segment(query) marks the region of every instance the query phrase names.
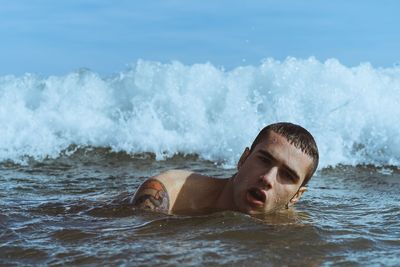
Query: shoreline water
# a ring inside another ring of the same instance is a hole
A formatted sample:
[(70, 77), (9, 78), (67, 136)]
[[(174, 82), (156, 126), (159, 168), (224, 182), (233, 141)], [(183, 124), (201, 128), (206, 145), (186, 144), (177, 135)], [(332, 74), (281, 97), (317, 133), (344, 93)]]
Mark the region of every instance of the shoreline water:
[(104, 264), (144, 264), (148, 265), (169, 264), (203, 265), (207, 264), (230, 265), (241, 265), (250, 262), (257, 266), (268, 264), (274, 266), (297, 264), (313, 265), (354, 264), (358, 265), (371, 264), (395, 266), (400, 255), (399, 217), (400, 209), (397, 204), (400, 200), (397, 191), (400, 181), (400, 171), (392, 168), (390, 173), (381, 168), (343, 166), (321, 169), (310, 183), (308, 191), (295, 209), (257, 219), (243, 214), (228, 212), (212, 214), (208, 216), (178, 216), (134, 211), (130, 207), (115, 205), (114, 201), (123, 192), (133, 192), (142, 181), (148, 177), (167, 169), (187, 169), (218, 177), (229, 177), (236, 170), (224, 168), (220, 165), (191, 156), (187, 157), (178, 156), (160, 161), (153, 158), (139, 158), (129, 157), (123, 153), (106, 153), (102, 150), (92, 150), (89, 154), (79, 153), (63, 158), (24, 165), (0, 165), (0, 181), (2, 188), (0, 195), (0, 225), (2, 229), (0, 252), (0, 263), (4, 265), (23, 264), (27, 265)]
[[(251, 261), (255, 266), (308, 265), (399, 265), (400, 251), (399, 189), (400, 177), (400, 133), (396, 122), (399, 117), (400, 67), (380, 69), (367, 64), (349, 68), (332, 59), (325, 62), (289, 58), (282, 62), (270, 59), (257, 66), (242, 66), (226, 71), (209, 64), (184, 65), (178, 62), (164, 64), (159, 62), (139, 61), (129, 69), (106, 78), (88, 70), (73, 72), (66, 75), (41, 78), (33, 75), (0, 77), (0, 137), (0, 265), (50, 265), (148, 264), (177, 265), (243, 265)], [(276, 121), (290, 121), (304, 126), (314, 135), (319, 146), (321, 159), (319, 169), (309, 184), (309, 189), (294, 210), (255, 219), (244, 214), (228, 212), (199, 217), (175, 216), (138, 212), (115, 202), (122, 193), (133, 193), (144, 179), (169, 169), (185, 169), (216, 177), (229, 177), (235, 173), (235, 164), (245, 148), (263, 126)]]

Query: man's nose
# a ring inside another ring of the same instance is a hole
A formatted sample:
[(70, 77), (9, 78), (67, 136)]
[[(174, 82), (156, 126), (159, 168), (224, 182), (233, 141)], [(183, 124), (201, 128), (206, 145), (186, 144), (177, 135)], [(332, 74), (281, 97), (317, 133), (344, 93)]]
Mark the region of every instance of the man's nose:
[(277, 176), (278, 168), (276, 167), (272, 167), (263, 174), (261, 178), (261, 181), (263, 185), (266, 189), (269, 189), (273, 187)]

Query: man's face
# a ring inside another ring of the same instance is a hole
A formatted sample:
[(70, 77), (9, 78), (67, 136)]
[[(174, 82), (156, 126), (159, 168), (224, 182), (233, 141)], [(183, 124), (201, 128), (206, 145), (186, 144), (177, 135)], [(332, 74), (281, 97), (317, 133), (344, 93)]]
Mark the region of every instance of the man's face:
[(294, 204), (306, 189), (305, 187), (300, 187), (312, 165), (312, 158), (307, 155), (290, 143), (282, 136), (272, 131), (267, 139), (257, 145), (250, 154), (247, 148), (238, 164), (238, 172), (234, 179), (234, 198), (235, 204), (240, 211), (249, 214), (257, 214), (270, 212), (283, 207), (287, 204)]

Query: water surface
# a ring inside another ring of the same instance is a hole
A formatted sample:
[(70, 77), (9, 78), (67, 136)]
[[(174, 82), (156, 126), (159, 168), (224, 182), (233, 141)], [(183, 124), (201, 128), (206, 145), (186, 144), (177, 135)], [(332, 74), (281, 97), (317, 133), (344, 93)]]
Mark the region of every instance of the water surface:
[(1, 162), (0, 177), (0, 265), (91, 265), (118, 264), (139, 265), (210, 265), (241, 266), (251, 264), (255, 266), (305, 265), (309, 266), (332, 265), (399, 265), (400, 251), (400, 213), (398, 189), (400, 185), (400, 172), (397, 168), (364, 166), (353, 167), (343, 166), (321, 169), (309, 184), (310, 188), (296, 208), (257, 218), (240, 213), (228, 212), (215, 213), (205, 216), (185, 216), (167, 215), (133, 210), (130, 206), (121, 205), (118, 201), (125, 194), (133, 192), (145, 178), (168, 169), (189, 169), (200, 173), (217, 177), (230, 177), (236, 170), (224, 168), (218, 163), (202, 160), (195, 156), (177, 156), (159, 162), (150, 154), (131, 156), (124, 153), (114, 153), (104, 149), (79, 150), (73, 155), (39, 161), (29, 161), (29, 165), (20, 165), (5, 161)]

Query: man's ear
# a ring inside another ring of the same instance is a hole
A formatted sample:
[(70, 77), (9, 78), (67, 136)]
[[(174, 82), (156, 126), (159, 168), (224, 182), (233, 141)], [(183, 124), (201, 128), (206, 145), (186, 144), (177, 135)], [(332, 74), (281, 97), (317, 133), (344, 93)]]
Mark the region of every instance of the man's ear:
[(300, 198), (303, 194), (304, 193), (307, 191), (307, 187), (301, 186), (303, 187), (300, 187), (296, 194), (293, 197), (289, 202), (288, 205), (289, 207), (292, 206), (297, 203)]
[(250, 154), (250, 149), (247, 147), (246, 147), (239, 160), (237, 164), (237, 169), (239, 170), (247, 158)]

